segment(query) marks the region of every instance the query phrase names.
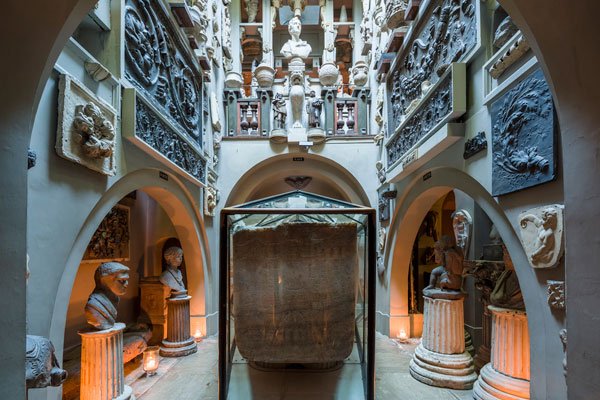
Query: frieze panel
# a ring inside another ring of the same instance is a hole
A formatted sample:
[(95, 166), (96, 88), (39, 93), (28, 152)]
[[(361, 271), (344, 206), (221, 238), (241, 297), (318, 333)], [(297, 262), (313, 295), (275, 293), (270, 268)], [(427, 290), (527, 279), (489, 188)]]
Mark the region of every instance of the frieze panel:
[(128, 261), (130, 249), (129, 242), (130, 236), (129, 223), (130, 215), (129, 210), (126, 206), (116, 205), (108, 213), (104, 218), (93, 235), (83, 256), (82, 262), (89, 262)]
[(201, 81), (199, 72), (173, 25), (168, 13), (159, 1), (139, 0), (127, 0), (124, 19), (125, 49), (125, 77), (142, 93), (151, 101), (154, 106), (198, 143), (202, 146), (201, 127)]
[(419, 140), (427, 135), (434, 127), (448, 116), (452, 111), (452, 105), (453, 95), (451, 74), (448, 74), (431, 95), (425, 101), (418, 110), (407, 119), (399, 131), (387, 144), (387, 156), (388, 168), (392, 165), (406, 154)]
[(452, 63), (464, 61), (473, 51), (479, 42), (479, 30), (477, 12), (479, 2), (475, 0), (436, 0), (430, 5), (431, 13), (423, 16), (422, 21), (416, 33), (410, 39), (388, 80), (389, 122), (389, 135), (392, 135), (422, 96), (423, 92), (440, 80), (444, 73)]
[(206, 160), (202, 157), (197, 149), (186, 141), (179, 135), (151, 110), (149, 106), (139, 99), (135, 103), (135, 136), (198, 181), (204, 183), (206, 175)]
[(510, 193), (553, 180), (556, 176), (555, 163), (556, 158), (554, 109), (551, 94), (542, 72), (538, 69), (491, 105), (492, 129), (493, 158), (492, 173), (493, 171), (492, 190), (494, 196)]

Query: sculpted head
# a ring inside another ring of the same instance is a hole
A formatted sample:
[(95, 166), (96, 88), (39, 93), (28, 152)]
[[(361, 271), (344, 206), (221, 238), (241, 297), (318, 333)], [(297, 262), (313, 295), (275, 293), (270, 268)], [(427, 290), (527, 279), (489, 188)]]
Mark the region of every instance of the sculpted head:
[(167, 263), (169, 267), (174, 268), (178, 268), (182, 264), (183, 258), (183, 253), (182, 249), (176, 246), (173, 246), (166, 249), (163, 256)]
[(299, 17), (295, 16), (289, 21), (288, 26), (288, 31), (293, 38), (298, 39), (301, 33), (301, 22)]
[(108, 262), (100, 265), (95, 272), (94, 277), (96, 288), (104, 289), (105, 291), (109, 291), (118, 296), (122, 296), (126, 294), (126, 290), (128, 285), (129, 275), (129, 268), (117, 262)]

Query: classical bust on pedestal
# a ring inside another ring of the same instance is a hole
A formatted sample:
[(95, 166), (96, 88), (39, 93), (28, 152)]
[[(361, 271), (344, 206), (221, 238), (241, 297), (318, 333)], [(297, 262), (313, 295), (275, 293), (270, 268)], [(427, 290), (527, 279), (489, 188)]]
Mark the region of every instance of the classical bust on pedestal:
[(289, 59), (298, 57), (304, 59), (308, 57), (311, 51), (311, 46), (307, 42), (300, 39), (301, 27), (301, 22), (299, 16), (295, 16), (288, 22), (288, 31), (292, 37), (285, 43), (280, 52), (286, 59)]
[(129, 278), (129, 268), (117, 262), (108, 262), (100, 265), (95, 271), (94, 278), (96, 286), (94, 290), (90, 295), (87, 303), (85, 307), (85, 313), (88, 324), (98, 330), (105, 330), (113, 327), (116, 321), (117, 313), (117, 308), (119, 301), (119, 296), (123, 296), (126, 292)]
[(182, 263), (183, 259), (183, 252), (181, 248), (175, 246), (167, 248), (163, 255), (167, 265), (167, 267), (160, 276), (160, 282), (171, 289), (171, 297), (178, 297), (185, 296), (187, 293), (179, 267)]
[(431, 272), (429, 285), (423, 289), (423, 295), (434, 298), (454, 298), (462, 296), (461, 290), (462, 284), (463, 258), (462, 250), (456, 247), (454, 241), (448, 236), (444, 235), (435, 243), (434, 247), (435, 261), (440, 265)]

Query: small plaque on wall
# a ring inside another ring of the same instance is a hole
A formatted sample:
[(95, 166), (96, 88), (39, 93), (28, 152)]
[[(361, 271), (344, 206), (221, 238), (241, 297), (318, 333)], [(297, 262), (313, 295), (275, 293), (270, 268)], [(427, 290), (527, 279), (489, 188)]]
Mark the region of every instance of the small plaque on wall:
[(96, 263), (100, 262), (117, 261), (129, 261), (130, 255), (130, 232), (129, 227), (130, 211), (128, 207), (120, 205), (115, 205), (104, 218), (93, 235), (84, 254), (82, 262)]
[(538, 69), (492, 104), (491, 108), (492, 126), (493, 159), (492, 172), (492, 195), (497, 196), (507, 194), (554, 180), (556, 176), (556, 164), (555, 115), (551, 93), (541, 70)]

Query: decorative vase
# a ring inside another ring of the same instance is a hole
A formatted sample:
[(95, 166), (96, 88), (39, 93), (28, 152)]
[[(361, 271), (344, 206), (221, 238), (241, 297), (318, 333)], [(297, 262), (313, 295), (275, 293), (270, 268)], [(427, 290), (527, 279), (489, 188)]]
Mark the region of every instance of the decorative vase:
[(365, 86), (368, 80), (368, 65), (364, 61), (360, 60), (356, 62), (356, 63), (352, 71), (353, 79), (355, 86), (360, 87)]
[(274, 81), (275, 71), (271, 66), (265, 63), (261, 63), (261, 64), (257, 66), (254, 72), (254, 75), (258, 83), (261, 88), (268, 88), (272, 87)]
[(320, 83), (324, 86), (334, 86), (337, 82), (339, 74), (339, 70), (336, 64), (332, 62), (327, 62), (322, 64), (319, 70), (319, 75)]
[(243, 84), (243, 80), (241, 74), (237, 72), (233, 71), (229, 71), (226, 76), (225, 82), (225, 86), (229, 88), (235, 89), (239, 89), (241, 88)]

